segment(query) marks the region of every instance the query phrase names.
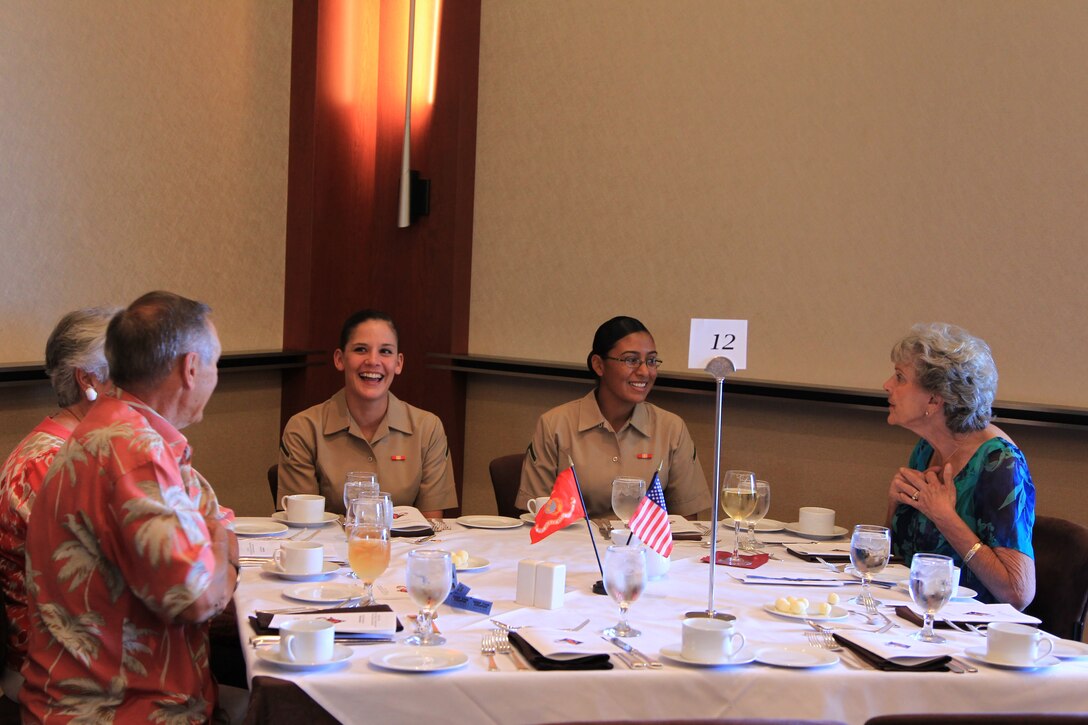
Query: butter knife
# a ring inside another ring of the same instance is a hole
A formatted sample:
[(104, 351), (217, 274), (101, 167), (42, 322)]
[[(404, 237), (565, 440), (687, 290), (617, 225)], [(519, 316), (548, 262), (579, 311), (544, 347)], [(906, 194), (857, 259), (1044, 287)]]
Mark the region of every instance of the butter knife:
[[(372, 638), (346, 637), (334, 637), (334, 643), (351, 646), (360, 645), (385, 644), (395, 640), (387, 637)], [(271, 644), (277, 644), (281, 641), (279, 635), (254, 635), (249, 640), (249, 644), (255, 647)]]
[(641, 660), (647, 667), (655, 669), (660, 669), (664, 666), (659, 662), (647, 656), (639, 650), (633, 647), (618, 637), (605, 638), (619, 648), (629, 654)]

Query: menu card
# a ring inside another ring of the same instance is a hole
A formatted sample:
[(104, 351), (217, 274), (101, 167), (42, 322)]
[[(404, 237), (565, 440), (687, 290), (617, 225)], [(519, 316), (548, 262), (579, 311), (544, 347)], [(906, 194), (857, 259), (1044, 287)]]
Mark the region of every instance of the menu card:
[(540, 654), (554, 660), (575, 659), (597, 654), (606, 654), (611, 651), (610, 646), (595, 634), (533, 627), (519, 629), (518, 634)]
[(361, 638), (376, 637), (385, 638), (394, 636), (397, 626), (397, 618), (395, 613), (391, 611), (342, 610), (332, 613), (275, 614), (271, 621), (269, 627), (277, 630), (284, 622), (313, 620), (333, 622), (337, 636), (355, 636)]
[(392, 527), (394, 531), (425, 531), (430, 532), (432, 529), (431, 524), (418, 509), (412, 506), (395, 506), (394, 510)]

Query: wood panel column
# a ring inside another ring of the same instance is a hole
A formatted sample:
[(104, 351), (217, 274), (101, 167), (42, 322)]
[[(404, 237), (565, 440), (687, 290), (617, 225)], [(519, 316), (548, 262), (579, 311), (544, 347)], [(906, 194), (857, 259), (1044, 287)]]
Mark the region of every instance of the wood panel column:
[[(324, 400), (344, 384), (331, 362), (342, 321), (357, 308), (372, 307), (388, 312), (397, 323), (406, 366), (391, 388), (401, 399), (438, 414), (446, 428), (460, 492), (464, 457), (464, 389), (452, 372), (428, 370), (426, 353), (467, 353), (471, 266), (480, 22), (480, 0), (445, 0), (440, 2), (434, 104), (413, 93), (412, 168), (431, 181), (430, 213), (403, 230), (396, 225), (405, 102), (409, 0), (298, 0), (294, 3), (284, 326), (284, 348), (324, 350), (317, 364), (285, 375), (281, 411), (282, 423), (298, 411)], [(435, 0), (417, 0), (417, 43), (432, 43), (429, 31), (420, 36), (436, 6)], [(417, 52), (414, 76), (430, 71)]]

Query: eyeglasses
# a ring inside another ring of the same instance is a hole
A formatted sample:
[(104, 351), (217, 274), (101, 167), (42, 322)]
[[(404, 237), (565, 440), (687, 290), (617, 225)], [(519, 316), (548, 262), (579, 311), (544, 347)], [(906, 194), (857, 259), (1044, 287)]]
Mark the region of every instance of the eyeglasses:
[(655, 357), (651, 357), (644, 360), (634, 355), (629, 355), (620, 358), (605, 356), (605, 359), (621, 362), (627, 367), (633, 370), (637, 369), (644, 364), (650, 369), (656, 369), (662, 364), (662, 360)]

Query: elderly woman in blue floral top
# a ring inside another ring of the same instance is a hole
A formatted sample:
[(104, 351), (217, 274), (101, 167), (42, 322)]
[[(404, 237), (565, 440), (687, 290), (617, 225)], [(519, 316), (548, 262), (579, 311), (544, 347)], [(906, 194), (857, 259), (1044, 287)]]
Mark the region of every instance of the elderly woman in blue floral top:
[(1006, 602), (1022, 610), (1035, 595), (1035, 570), (1032, 543), (1035, 495), (1034, 487), (1024, 455), (1001, 429), (990, 423), (998, 376), (988, 344), (953, 325), (935, 323), (914, 325), (910, 333), (894, 346), (891, 356), (895, 372), (883, 385), (889, 400), (888, 424), (901, 426), (921, 436), (912, 453), (907, 467), (899, 469), (890, 483), (888, 515), (894, 550), (909, 562), (915, 553), (948, 554), (962, 570), (961, 584), (978, 590), (982, 602)]

